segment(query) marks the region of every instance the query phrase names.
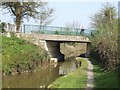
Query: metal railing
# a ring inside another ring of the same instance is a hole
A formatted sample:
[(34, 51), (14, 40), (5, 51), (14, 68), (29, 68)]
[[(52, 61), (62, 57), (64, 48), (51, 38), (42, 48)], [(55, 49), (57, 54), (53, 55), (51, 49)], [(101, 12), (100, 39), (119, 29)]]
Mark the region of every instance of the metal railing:
[(62, 27), (48, 26), (33, 25), (29, 25), (25, 24), (23, 26), (23, 32), (26, 33), (36, 33), (40, 34), (38, 33), (43, 34), (48, 34), (63, 35), (70, 35), (74, 36), (85, 35), (83, 36), (88, 35), (90, 34), (90, 30), (88, 29), (84, 29), (72, 28)]

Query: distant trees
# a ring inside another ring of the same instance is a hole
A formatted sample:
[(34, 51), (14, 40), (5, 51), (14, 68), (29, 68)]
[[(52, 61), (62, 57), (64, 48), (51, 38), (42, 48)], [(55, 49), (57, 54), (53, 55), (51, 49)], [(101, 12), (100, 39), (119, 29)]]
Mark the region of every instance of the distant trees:
[(46, 5), (40, 8), (39, 18), (38, 16), (40, 23), (40, 29), (44, 26), (48, 25), (54, 20), (53, 17), (54, 13), (54, 9), (52, 8), (50, 8)]
[(97, 29), (97, 35), (96, 33), (92, 39), (91, 37), (92, 50), (92, 54), (93, 52), (94, 56), (99, 57), (97, 58), (101, 63), (102, 68), (107, 69), (111, 69), (112, 67), (112, 69), (119, 65), (120, 61), (119, 63), (118, 56), (118, 20), (117, 13), (115, 7), (111, 5), (108, 2), (101, 10), (92, 17), (91, 16), (92, 22), (91, 24), (93, 28)]
[(71, 23), (66, 23), (65, 26), (66, 29), (65, 30), (66, 34), (70, 35), (73, 34), (78, 35), (82, 33), (84, 31), (81, 30), (82, 26), (81, 28), (81, 23), (76, 21)]
[[(39, 9), (44, 7), (48, 4), (45, 2), (41, 2), (43, 1), (37, 2), (21, 2), (18, 0), (15, 2), (0, 2), (0, 6), (4, 9), (6, 9), (10, 12), (7, 13), (11, 13), (12, 17), (13, 16), (15, 17), (13, 18), (15, 22), (16, 26), (16, 32), (20, 32), (20, 26), (23, 21), (23, 19), (25, 19), (29, 20), (31, 18), (29, 17), (36, 19), (38, 19), (39, 14), (42, 16), (40, 17), (44, 17), (45, 16), (47, 19), (46, 12), (51, 13), (52, 11), (52, 9), (44, 9), (44, 11), (39, 11)], [(45, 17), (44, 20), (42, 20), (42, 24), (43, 23), (45, 19)], [(41, 19), (43, 19), (43, 18), (39, 18)], [(45, 13), (40, 13), (43, 12)]]

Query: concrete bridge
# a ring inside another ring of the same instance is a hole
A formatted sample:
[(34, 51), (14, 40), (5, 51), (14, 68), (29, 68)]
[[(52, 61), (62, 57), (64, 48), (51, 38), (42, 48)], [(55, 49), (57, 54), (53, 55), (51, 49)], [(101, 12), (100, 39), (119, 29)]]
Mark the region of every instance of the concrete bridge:
[(60, 51), (60, 43), (67, 42), (72, 42), (83, 43), (87, 43), (87, 48), (86, 46), (87, 50), (86, 48), (86, 53), (89, 53), (89, 46), (90, 42), (89, 38), (88, 38), (84, 36), (74, 36), (60, 35), (52, 35), (48, 34), (50, 35), (42, 34), (37, 34), (31, 33), (33, 34), (18, 33), (17, 36), (25, 39), (30, 41), (35, 44), (42, 47), (43, 48), (47, 51), (51, 58), (51, 60), (61, 61), (64, 60), (64, 53), (63, 55)]

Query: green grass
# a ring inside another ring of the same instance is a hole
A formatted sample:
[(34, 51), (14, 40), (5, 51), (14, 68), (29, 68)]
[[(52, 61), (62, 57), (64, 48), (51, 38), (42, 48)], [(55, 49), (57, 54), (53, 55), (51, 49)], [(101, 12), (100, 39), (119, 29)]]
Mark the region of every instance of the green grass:
[(48, 88), (85, 88), (86, 87), (87, 75), (87, 68), (88, 64), (87, 64), (86, 60), (82, 59), (84, 58), (80, 58), (76, 60), (80, 60), (82, 62), (82, 66), (78, 68), (78, 69), (73, 72), (69, 74), (59, 78), (53, 82), (53, 83), (48, 86)]
[(48, 58), (49, 58), (47, 53), (42, 49), (41, 48), (26, 41), (22, 39), (20, 39), (14, 36), (10, 37), (0, 36), (1, 40), (2, 38), (2, 43), (0, 43), (1, 44), (0, 46), (2, 46), (2, 71), (4, 71), (4, 73), (8, 74), (17, 70), (16, 69), (17, 67), (15, 66), (19, 65), (19, 68), (23, 70), (27, 70), (29, 68), (29, 64), (30, 65), (34, 62), (32, 61), (39, 62), (42, 60), (48, 60)]
[(114, 70), (113, 70), (106, 72), (101, 71), (97, 61), (92, 58), (91, 59), (92, 61), (94, 66), (94, 70), (92, 71), (94, 71), (95, 83), (94, 81), (95, 87), (96, 88), (118, 88), (119, 87), (118, 84), (119, 79), (118, 76), (118, 69)]

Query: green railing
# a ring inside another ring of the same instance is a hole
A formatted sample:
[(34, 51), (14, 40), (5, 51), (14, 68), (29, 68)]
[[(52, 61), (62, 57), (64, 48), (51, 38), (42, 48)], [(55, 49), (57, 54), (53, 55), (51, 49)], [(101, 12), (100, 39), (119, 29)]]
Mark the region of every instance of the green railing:
[(67, 35), (78, 36), (82, 35), (86, 36), (90, 35), (91, 31), (92, 30), (87, 29), (83, 29), (73, 28), (59, 27), (51, 26), (46, 26), (40, 27), (40, 25), (25, 25), (27, 24), (23, 25), (23, 32), (26, 33), (33, 33), (48, 34), (63, 35)]

